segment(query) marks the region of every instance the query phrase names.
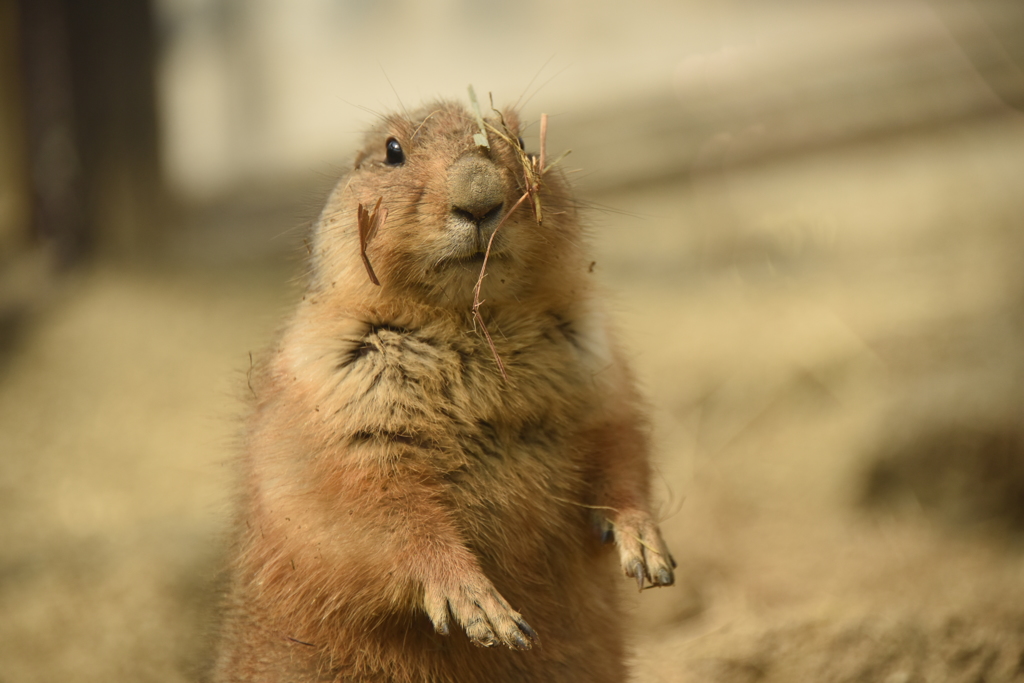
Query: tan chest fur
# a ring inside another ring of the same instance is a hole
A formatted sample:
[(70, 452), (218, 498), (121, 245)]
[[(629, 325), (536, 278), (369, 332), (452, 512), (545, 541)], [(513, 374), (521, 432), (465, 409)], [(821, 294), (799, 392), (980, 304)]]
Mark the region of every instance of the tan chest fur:
[[(498, 565), (544, 555), (549, 544), (567, 535), (565, 525), (554, 520), (590, 520), (586, 482), (587, 454), (581, 436), (602, 418), (603, 398), (614, 378), (600, 330), (595, 332), (552, 312), (492, 322), (498, 351), (503, 359), (509, 379), (501, 377), (487, 343), (470, 319), (445, 318), (418, 329), (356, 323), (348, 333), (303, 353), (297, 339), (280, 359), (279, 381), (290, 387), (282, 399), (307, 415), (293, 415), (295, 422), (319, 425), (321, 466), (301, 473), (323, 483), (324, 469), (343, 470), (378, 464), (382, 456), (400, 469), (419, 468), (438, 478), (445, 500), (458, 515), (467, 540)], [(283, 460), (290, 472), (274, 480), (292, 482), (299, 478), (293, 456)], [(509, 535), (508, 527), (534, 530), (532, 534)], [(553, 533), (537, 534), (550, 526)]]

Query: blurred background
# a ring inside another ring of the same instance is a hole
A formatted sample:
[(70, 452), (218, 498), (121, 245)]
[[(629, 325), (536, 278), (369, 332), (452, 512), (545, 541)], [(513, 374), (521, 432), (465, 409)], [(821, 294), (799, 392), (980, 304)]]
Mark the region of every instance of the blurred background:
[(1024, 676), (1024, 390), (1024, 6), (1017, 0), (630, 2), (447, 0), (0, 0), (0, 682), (202, 680), (208, 667), (230, 504), (230, 466), (244, 405), (246, 371), (300, 293), (304, 236), (361, 134), (381, 113), (438, 97), (465, 99), (469, 82), (500, 105), (520, 103), (534, 150), (540, 112), (550, 114), (549, 151), (573, 150), (565, 163), (588, 210), (600, 273), (653, 406), (661, 522), (681, 568), (676, 588), (629, 595), (637, 681), (1012, 681)]

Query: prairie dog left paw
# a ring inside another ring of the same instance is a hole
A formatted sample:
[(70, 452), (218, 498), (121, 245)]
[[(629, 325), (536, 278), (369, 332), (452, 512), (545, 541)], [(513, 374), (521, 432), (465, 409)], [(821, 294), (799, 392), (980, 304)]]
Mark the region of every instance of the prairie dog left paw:
[(657, 525), (648, 513), (637, 510), (621, 512), (611, 520), (614, 536), (619, 552), (621, 566), (626, 576), (636, 578), (639, 590), (644, 588), (645, 579), (653, 586), (668, 586), (674, 583), (674, 569), (676, 564), (668, 550)]

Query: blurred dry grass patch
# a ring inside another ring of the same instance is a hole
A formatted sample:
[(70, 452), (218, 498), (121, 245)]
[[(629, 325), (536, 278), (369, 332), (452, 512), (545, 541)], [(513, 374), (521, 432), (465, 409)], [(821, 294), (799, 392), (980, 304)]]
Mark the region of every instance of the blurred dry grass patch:
[(104, 267), (77, 274), (46, 313), (23, 336), (0, 385), (0, 504), (4, 521), (0, 529), (0, 681), (103, 680), (193, 680), (208, 645), (218, 574), (234, 437), (248, 351), (266, 344), (288, 291), (282, 268), (235, 269), (219, 273), (157, 269), (146, 271)]

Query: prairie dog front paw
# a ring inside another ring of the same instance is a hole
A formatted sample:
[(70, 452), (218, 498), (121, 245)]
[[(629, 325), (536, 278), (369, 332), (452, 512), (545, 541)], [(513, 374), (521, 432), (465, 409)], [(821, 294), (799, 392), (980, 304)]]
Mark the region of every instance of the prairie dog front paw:
[(652, 586), (668, 586), (674, 583), (674, 569), (676, 565), (662, 537), (657, 525), (648, 513), (636, 509), (618, 514), (612, 521), (614, 536), (619, 552), (621, 565), (625, 576), (636, 578), (639, 589), (643, 590), (645, 578)]
[(425, 586), (424, 599), (424, 608), (438, 633), (446, 636), (449, 632), (451, 619), (461, 626), (474, 644), (485, 647), (503, 644), (513, 649), (529, 650), (537, 639), (537, 635), (521, 615), (512, 608), (486, 577), (480, 575), (476, 581), (466, 581), (446, 589), (438, 586)]

